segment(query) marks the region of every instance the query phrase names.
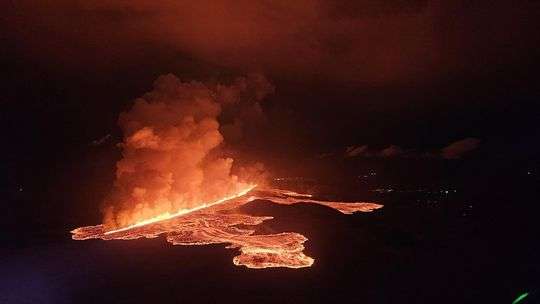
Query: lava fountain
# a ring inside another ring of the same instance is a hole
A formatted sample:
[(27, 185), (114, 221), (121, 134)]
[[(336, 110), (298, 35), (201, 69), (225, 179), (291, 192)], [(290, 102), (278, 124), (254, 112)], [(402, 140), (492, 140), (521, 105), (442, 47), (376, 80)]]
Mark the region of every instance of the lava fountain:
[(235, 194), (231, 196), (225, 197), (213, 202), (207, 203), (202, 203), (195, 207), (186, 209), (182, 209), (172, 214), (168, 212), (158, 215), (149, 219), (139, 221), (134, 224), (121, 228), (105, 232), (105, 234), (110, 234), (118, 232), (124, 231), (135, 228), (170, 219), (206, 208), (243, 196), (256, 187), (256, 185), (249, 185), (248, 187)]

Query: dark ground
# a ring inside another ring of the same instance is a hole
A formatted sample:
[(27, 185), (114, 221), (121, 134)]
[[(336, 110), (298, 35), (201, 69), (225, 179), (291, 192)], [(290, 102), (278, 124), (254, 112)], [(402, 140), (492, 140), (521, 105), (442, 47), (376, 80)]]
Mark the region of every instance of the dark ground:
[[(59, 156), (57, 161), (40, 165), (31, 176), (27, 173), (7, 184), (8, 201), (18, 207), (4, 212), (0, 269), (0, 303), (76, 303), (277, 302), (289, 303), (314, 302), (418, 303), (511, 303), (522, 292), (531, 293), (522, 303), (538, 303), (540, 290), (536, 214), (538, 199), (538, 172), (534, 164), (522, 163), (487, 171), (488, 164), (472, 159), (467, 166), (461, 162), (425, 163), (424, 169), (412, 170), (408, 167), (424, 168), (413, 162), (377, 164), (377, 177), (363, 178), (365, 164), (350, 163), (339, 178), (280, 182), (282, 187), (314, 191), (327, 198), (371, 200), (385, 204), (384, 208), (371, 213), (361, 213), (347, 216), (322, 206), (302, 204), (287, 207), (263, 201), (253, 202), (242, 208), (248, 213), (275, 216), (273, 220), (260, 227), (265, 232), (296, 231), (309, 237), (305, 252), (316, 259), (312, 268), (256, 270), (233, 266), (232, 259), (237, 253), (220, 245), (196, 247), (172, 246), (162, 238), (127, 241), (71, 241), (69, 230), (75, 227), (100, 223), (100, 214), (96, 205), (112, 181), (101, 177), (111, 175), (115, 155), (109, 147), (83, 148), (85, 159), (70, 159), (69, 155)], [(392, 192), (379, 193), (366, 190), (391, 188)]]

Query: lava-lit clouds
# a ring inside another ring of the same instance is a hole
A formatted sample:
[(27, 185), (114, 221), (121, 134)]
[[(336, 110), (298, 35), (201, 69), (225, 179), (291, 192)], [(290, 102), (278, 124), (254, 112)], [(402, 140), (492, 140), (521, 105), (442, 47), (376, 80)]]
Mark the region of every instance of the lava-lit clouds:
[(274, 89), (262, 75), (252, 75), (234, 80), (231, 85), (213, 84), (205, 84), (198, 82), (183, 82), (174, 75), (161, 76), (155, 81), (153, 90), (135, 101), (133, 107), (120, 115), (119, 123), (124, 133), (124, 139), (121, 145), (123, 158), (117, 163), (116, 178), (113, 190), (106, 200), (105, 207), (105, 226), (110, 228), (121, 227), (165, 213), (173, 213), (179, 210), (192, 208), (204, 203), (211, 202), (239, 191), (250, 183), (257, 182), (257, 175), (262, 171), (259, 164), (252, 169), (239, 169), (250, 181), (231, 173), (234, 159), (220, 156), (216, 148), (221, 145), (224, 139), (221, 133), (218, 118), (224, 108), (233, 108), (256, 104)]
[(293, 79), (316, 79), (325, 82), (381, 84), (427, 80), (454, 72), (478, 72), (478, 67), (505, 65), (528, 56), (535, 45), (530, 33), (537, 8), (534, 3), (499, 1), (482, 3), (466, 1), (329, 1), (318, 0), (274, 1), (219, 0), (211, 1), (96, 0), (72, 1), (21, 1), (6, 1), (6, 11), (12, 12), (6, 20), (6, 27), (10, 29), (9, 35), (27, 51), (42, 56), (45, 60), (87, 68), (89, 64), (111, 66), (133, 63), (135, 59), (147, 58), (148, 54), (184, 57), (226, 69), (239, 70), (256, 70)]

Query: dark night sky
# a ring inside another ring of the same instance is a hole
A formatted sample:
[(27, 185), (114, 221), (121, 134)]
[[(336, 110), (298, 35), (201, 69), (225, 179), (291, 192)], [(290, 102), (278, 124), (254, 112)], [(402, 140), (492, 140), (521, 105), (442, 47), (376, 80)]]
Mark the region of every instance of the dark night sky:
[[(436, 241), (454, 233), (444, 222), (450, 217), (443, 209), (402, 210), (399, 199), (366, 224), (357, 218), (349, 222), (366, 230), (358, 249), (350, 250), (346, 234), (340, 246), (350, 257), (339, 272), (331, 263), (313, 278), (324, 294), (329, 287), (319, 279), (329, 275), (337, 283), (330, 290), (339, 291), (341, 279), (356, 292), (356, 268), (369, 268), (380, 288), (372, 291), (375, 298), (384, 293), (393, 299), (410, 293), (424, 282), (430, 291), (441, 280), (444, 292), (458, 294), (465, 290), (477, 300), (476, 290), (467, 285), (485, 282), (481, 293), (489, 293), (505, 282), (508, 297), (538, 275), (520, 276), (539, 255), (534, 246), (521, 252), (513, 250), (516, 242), (531, 243), (537, 212), (522, 212), (526, 208), (535, 209), (538, 195), (535, 179), (525, 175), (529, 168), (538, 169), (540, 157), (540, 40), (540, 1), (484, 1), (364, 0), (360, 1), (286, 0), (281, 1), (69, 0), (9, 0), (0, 2), (0, 123), (2, 133), (0, 190), (4, 192), (0, 220), (0, 240), (15, 258), (29, 272), (55, 273), (66, 264), (93, 296), (99, 295), (109, 273), (123, 277), (116, 282), (120, 294), (140, 287), (120, 284), (128, 272), (104, 270), (92, 279), (93, 256), (80, 276), (79, 244), (72, 243), (67, 232), (75, 226), (98, 223), (102, 218), (98, 207), (113, 182), (115, 163), (121, 152), (113, 145), (123, 138), (117, 123), (119, 113), (130, 108), (134, 99), (151, 90), (154, 79), (169, 72), (184, 80), (225, 81), (254, 72), (263, 74), (275, 85), (275, 93), (261, 103), (267, 123), (247, 128), (243, 140), (233, 146), (272, 166), (272, 160), (299, 166), (321, 162), (316, 156), (330, 151), (342, 168), (357, 169), (355, 159), (342, 158), (345, 147), (367, 145), (376, 151), (393, 144), (417, 154), (436, 151), (459, 139), (479, 138), (479, 148), (463, 161), (428, 162), (427, 168), (450, 168), (447, 178), (472, 191), (463, 195), (467, 203), (477, 199), (482, 219), (460, 230), (453, 242), (418, 240), (413, 247), (422, 254), (411, 264), (415, 256), (388, 255), (389, 243), (401, 241), (395, 223), (417, 227), (420, 235), (431, 232)], [(395, 174), (407, 183), (425, 159), (405, 159), (404, 171)], [(141, 255), (143, 262), (170, 250), (148, 242), (148, 256)], [(413, 265), (390, 284), (386, 275), (405, 265)], [(329, 245), (335, 241), (334, 230), (322, 230)], [(170, 289), (182, 294), (175, 281), (185, 274), (175, 273)], [(471, 276), (467, 267), (474, 262), (485, 263)], [(389, 272), (381, 272), (376, 268), (395, 258)], [(90, 143), (111, 133), (111, 139), (96, 147)], [(483, 272), (496, 271), (511, 272), (505, 279)], [(166, 296), (159, 282), (153, 286), (157, 295)], [(364, 250), (373, 244), (369, 229), (374, 229), (375, 251)], [(135, 262), (127, 260), (125, 268), (136, 272)], [(17, 277), (18, 266), (14, 263), (7, 272)], [(0, 287), (11, 288), (15, 281), (0, 281)], [(386, 286), (401, 288), (401, 293), (388, 292)], [(271, 274), (279, 286), (282, 277), (276, 272)], [(157, 260), (162, 272), (167, 274), (170, 269)], [(226, 264), (223, 273), (229, 281), (231, 271)], [(246, 275), (250, 287), (260, 282)], [(339, 251), (327, 260), (342, 260)], [(445, 289), (455, 276), (456, 288)], [(198, 254), (216, 258), (204, 248)], [(414, 279), (419, 268), (426, 276)], [(83, 243), (101, 249), (102, 243)], [(40, 262), (26, 263), (26, 255)], [(307, 207), (295, 212), (310, 214)], [(150, 276), (155, 276), (151, 266), (146, 270)], [(369, 158), (368, 165), (382, 160)], [(453, 249), (437, 255), (446, 246)], [(201, 273), (197, 263), (192, 272)], [(28, 290), (14, 290), (24, 296)], [(312, 290), (310, 281), (303, 287)], [(102, 248), (103, 256), (111, 249)]]
[(533, 144), (538, 131), (537, 47), (536, 20), (538, 4), (530, 2), (508, 3), (498, 2), (350, 1), (334, 4), (316, 1), (261, 3), (224, 1), (208, 3), (135, 1), (109, 3), (105, 1), (55, 1), (54, 5), (41, 1), (18, 1), (2, 3), (3, 88), (4, 120), (12, 132), (8, 135), (14, 147), (38, 149), (71, 143), (82, 144), (111, 132), (118, 132), (115, 125), (118, 113), (129, 107), (130, 101), (151, 88), (152, 81), (159, 75), (172, 72), (184, 79), (224, 79), (254, 71), (264, 73), (276, 85), (276, 94), (263, 105), (270, 122), (268, 130), (250, 139), (248, 144), (267, 148), (269, 142), (278, 146), (308, 147), (313, 153), (353, 144), (396, 145), (412, 148), (427, 149), (438, 148), (464, 137), (486, 138), (496, 146), (510, 143), (524, 137)]
[(368, 144), (376, 150), (392, 144), (421, 152), (437, 150), (457, 140), (470, 137), (481, 139), (479, 155), (485, 158), (529, 159), (538, 157), (539, 145), (538, 37), (537, 29), (538, 4), (533, 2), (507, 3), (503, 1), (360, 1), (327, 2), (321, 1), (279, 2), (226, 1), (210, 2), (142, 1), (12, 1), (3, 3), (0, 36), (2, 40), (2, 122), (6, 144), (2, 150), (9, 176), (28, 175), (38, 164), (50, 172), (55, 163), (71, 157), (75, 160), (91, 142), (110, 133), (116, 143), (122, 138), (116, 120), (120, 112), (129, 109), (133, 99), (150, 90), (153, 82), (160, 74), (173, 73), (185, 80), (224, 81), (252, 72), (263, 73), (277, 89), (262, 105), (266, 119), (266, 125), (249, 127), (242, 142), (236, 144), (263, 158), (271, 156), (309, 157), (326, 152), (341, 152), (346, 146)]

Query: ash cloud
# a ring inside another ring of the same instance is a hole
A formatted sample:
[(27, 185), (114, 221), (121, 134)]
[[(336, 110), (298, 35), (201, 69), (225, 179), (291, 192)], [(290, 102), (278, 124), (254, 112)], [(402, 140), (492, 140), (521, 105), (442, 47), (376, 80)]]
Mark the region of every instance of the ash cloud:
[(274, 89), (263, 75), (250, 75), (236, 79), (230, 84), (207, 84), (200, 82), (184, 82), (172, 74), (159, 77), (155, 82), (153, 90), (135, 100), (133, 107), (120, 115), (119, 124), (125, 136), (120, 146), (122, 150), (122, 159), (117, 163), (116, 178), (113, 190), (106, 199), (104, 211), (105, 215), (104, 224), (109, 228), (120, 227), (167, 212), (173, 213), (184, 208), (191, 208), (236, 193), (262, 177), (263, 169), (260, 164), (245, 168), (238, 168), (238, 174), (233, 174), (234, 159), (222, 155), (219, 150), (225, 141), (218, 122), (220, 115), (226, 111), (241, 112), (246, 105), (250, 107), (259, 103)]

